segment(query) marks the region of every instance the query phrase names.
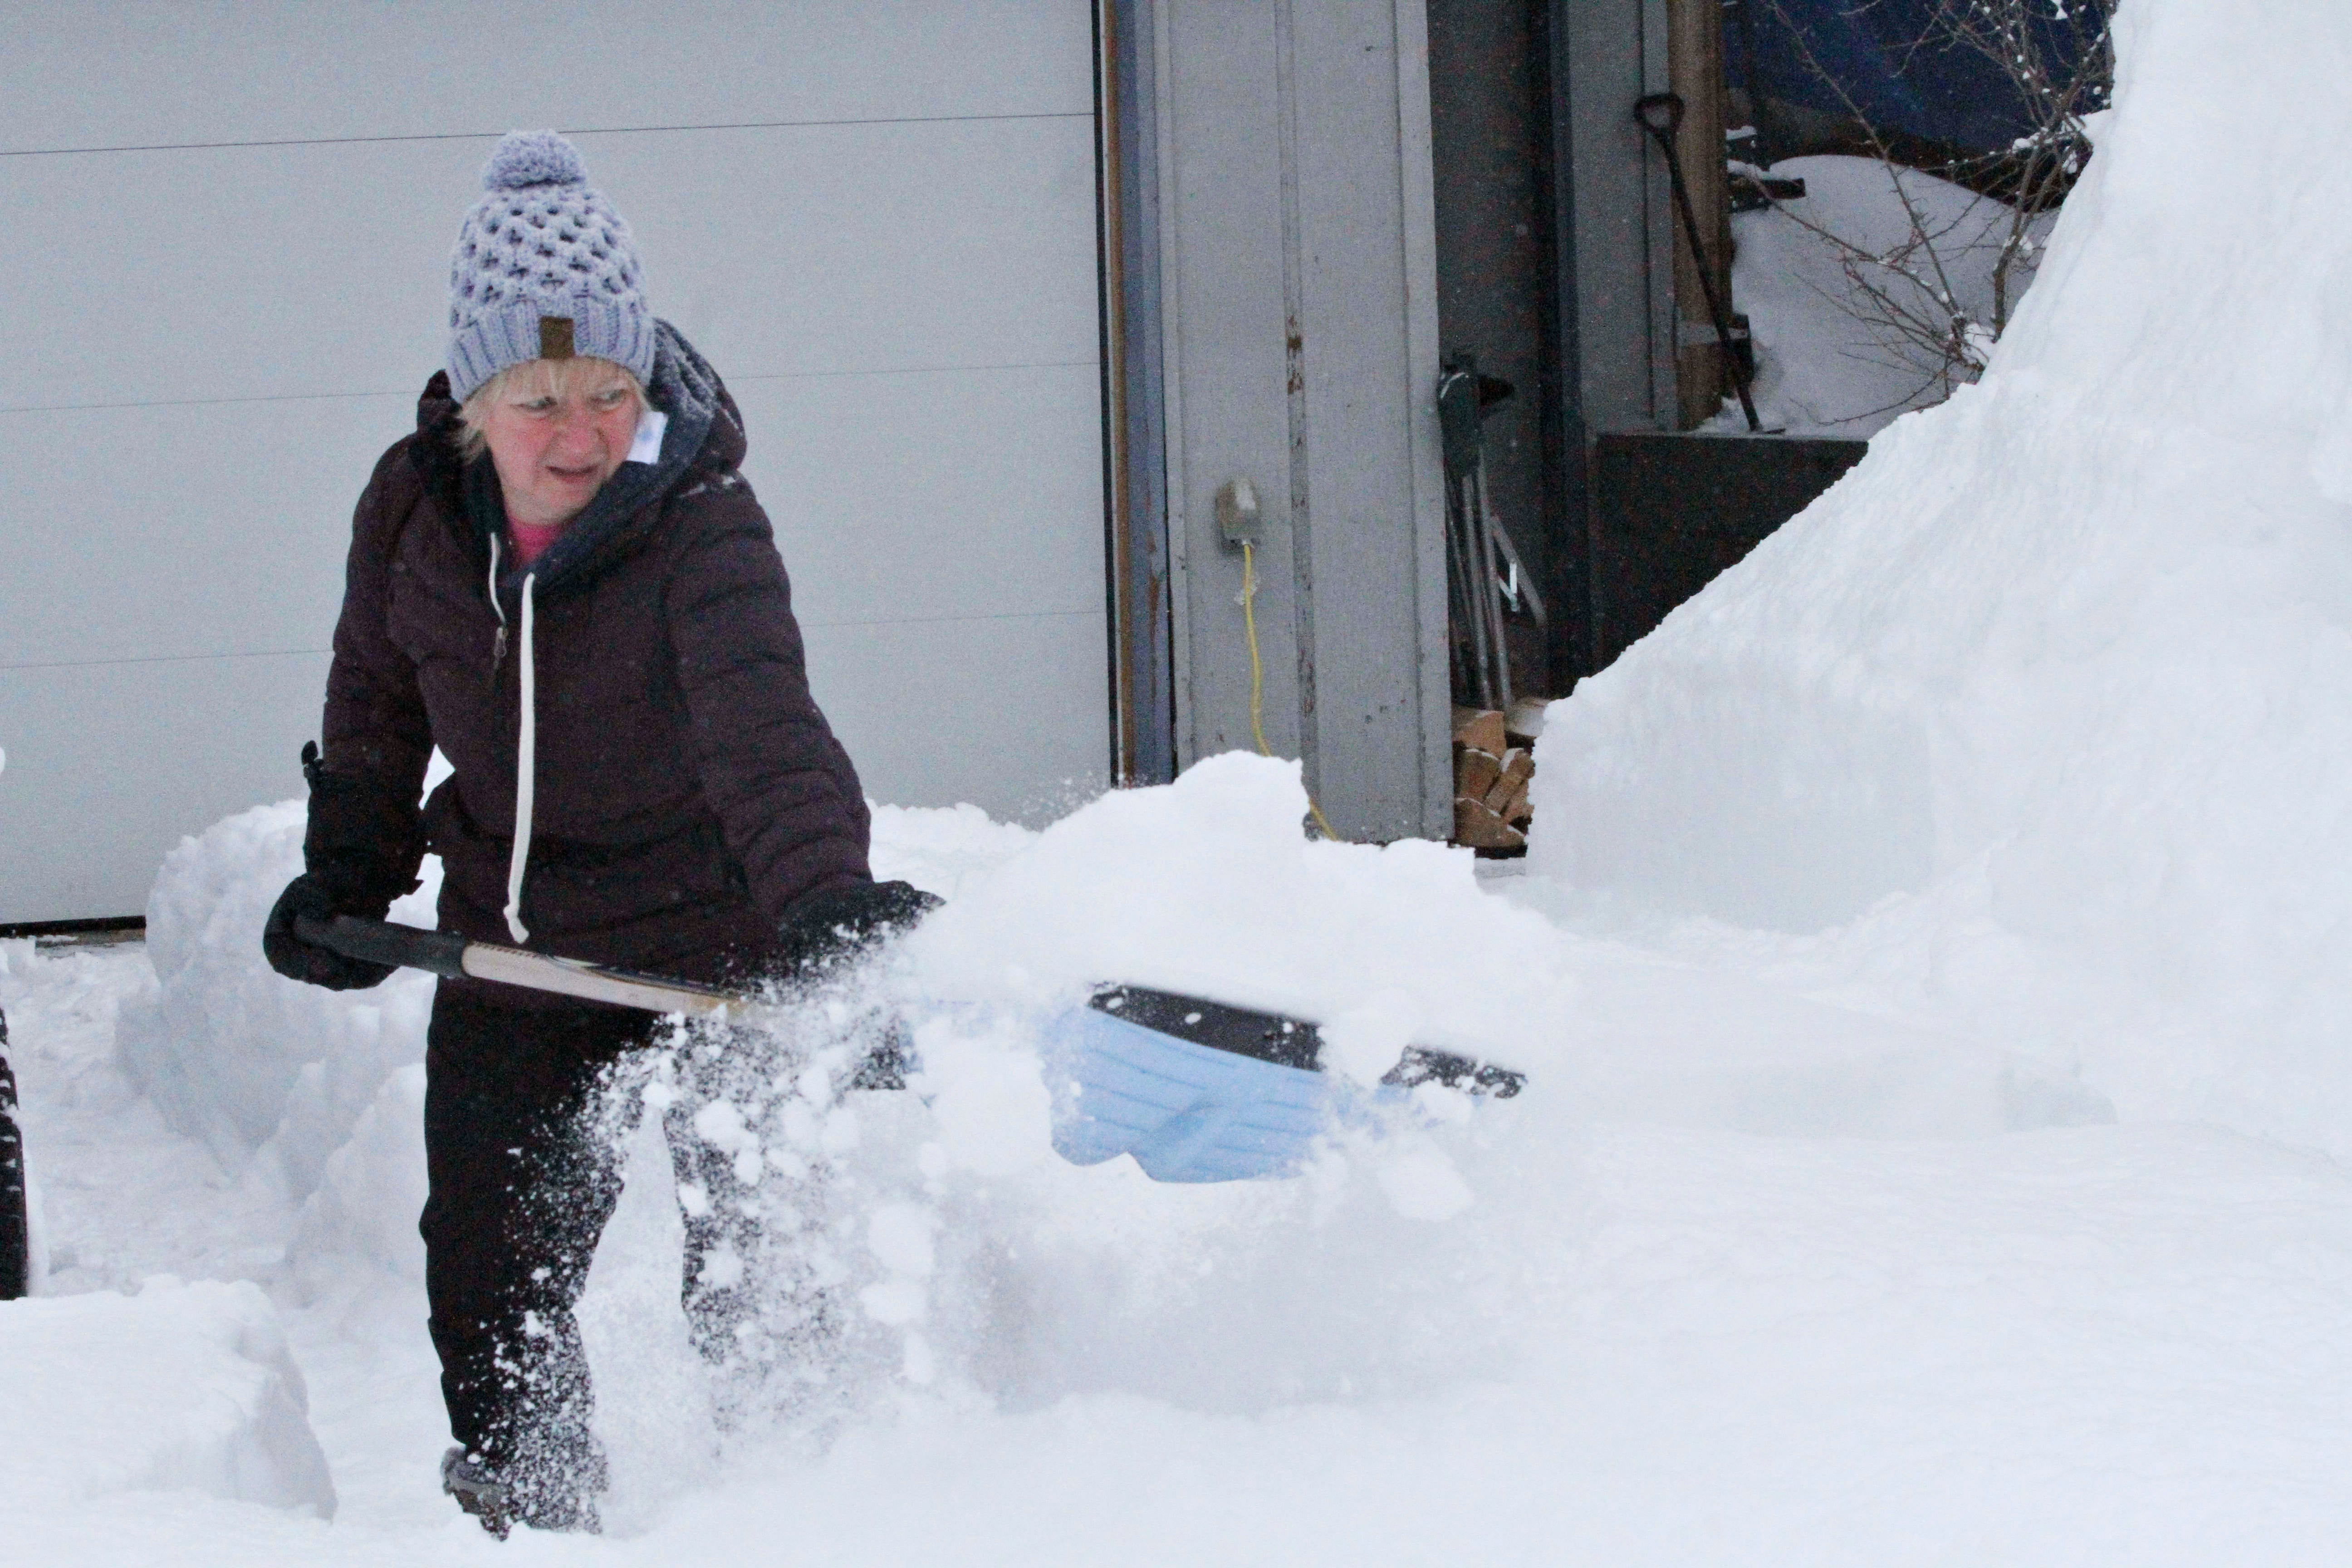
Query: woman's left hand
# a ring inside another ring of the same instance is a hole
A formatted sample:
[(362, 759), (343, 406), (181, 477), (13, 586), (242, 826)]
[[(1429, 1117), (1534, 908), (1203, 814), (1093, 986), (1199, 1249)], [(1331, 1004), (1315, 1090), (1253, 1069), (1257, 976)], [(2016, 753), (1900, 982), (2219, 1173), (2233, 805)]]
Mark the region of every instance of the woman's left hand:
[(789, 908), (780, 929), (780, 951), (788, 974), (803, 974), (866, 952), (892, 935), (911, 928), (944, 900), (903, 881), (842, 883), (803, 897)]

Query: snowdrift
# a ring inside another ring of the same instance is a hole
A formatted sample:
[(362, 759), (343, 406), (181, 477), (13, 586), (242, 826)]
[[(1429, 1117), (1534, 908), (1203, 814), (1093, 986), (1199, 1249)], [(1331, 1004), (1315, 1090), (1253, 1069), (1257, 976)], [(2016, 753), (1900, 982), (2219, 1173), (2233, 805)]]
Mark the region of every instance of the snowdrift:
[(305, 1384), (267, 1299), (254, 1284), (182, 1283), (156, 1276), (134, 1297), (104, 1292), (0, 1303), (0, 1509), (11, 1518), (115, 1492), (183, 1489), (332, 1517), (336, 1500), (326, 1461), (308, 1420)]
[[(1511, 1281), (1577, 1205), (1575, 1151), (1594, 1117), (1781, 1135), (1963, 1139), (2106, 1118), (2098, 1100), (1969, 1039), (1787, 996), (1749, 980), (1579, 938), (1480, 887), (1468, 852), (1419, 842), (1382, 847), (1308, 841), (1297, 764), (1236, 754), (1205, 760), (1171, 786), (1108, 795), (1034, 834), (965, 811), (877, 811), (875, 867), (953, 898), (883, 963), (801, 1003), (766, 1047), (747, 1044), (725, 1133), (731, 1155), (788, 1185), (822, 1166), (828, 1182), (794, 1205), (814, 1265), (851, 1307), (835, 1407), (870, 1415), (891, 1390), (928, 1389), (1024, 1410), (1077, 1394), (1141, 1395), (1223, 1412), (1501, 1375), (1547, 1320), (1511, 1302)], [(295, 852), (299, 809), (269, 805), (223, 823), (174, 855), (157, 885), (159, 989), (121, 1016), (119, 1045), (201, 1130), (231, 1129), (247, 1171), (292, 1171), (288, 1147), (320, 1148), (281, 1240), (294, 1299), (309, 1304), (406, 1299), (421, 1283), (423, 982), (399, 978), (415, 995), (315, 992), (268, 973), (257, 931)], [(1054, 1154), (1041, 1025), (1105, 979), (1181, 988), (1325, 1021), (1336, 1071), (1376, 1078), (1409, 1041), (1471, 1051), (1534, 1075), (1519, 1100), (1479, 1105), (1433, 1087), (1388, 1127), (1338, 1130), (1298, 1179), (1186, 1191), (1149, 1182), (1128, 1159), (1081, 1171)], [(677, 1454), (709, 1450), (701, 1384), (677, 1314), (677, 1219), (651, 1116), (583, 1310), (592, 1356), (614, 1395), (607, 1435), (624, 1475), (677, 1478)], [(878, 987), (913, 1021), (919, 1094), (834, 1094), (807, 1055), (857, 1022)], [(210, 1075), (216, 1054), (248, 1070)]]
[(1299, 828), (1307, 808), (1297, 765), (1235, 752), (1202, 760), (1171, 787), (1111, 793), (1054, 825), (969, 894), (928, 921), (909, 945), (928, 994), (1064, 1006), (1107, 980), (1153, 985), (1318, 1020), (1341, 1068), (1375, 1079), (1412, 1040), (1490, 1057), (1499, 1049), (1517, 1066), (1549, 1058), (1571, 1019), (1573, 990), (1561, 936), (1540, 916), (1484, 896), (1467, 853), (1421, 840), (1378, 847), (1307, 840)]
[[(392, 1070), (421, 1060), (434, 979), (404, 971), (373, 990), (341, 994), (288, 982), (269, 970), (260, 955), (260, 935), (268, 912), (286, 883), (301, 871), (306, 805), (299, 799), (250, 809), (181, 843), (159, 871), (147, 908), (147, 948), (159, 982), (153, 993), (125, 1000), (117, 1023), (121, 1064), (177, 1131), (207, 1142), (228, 1170), (244, 1170), (257, 1151), (268, 1150), (291, 1199), (299, 1202), (318, 1185), (329, 1156), (344, 1142)], [(426, 858), (424, 887), (394, 905), (390, 918), (431, 927), (438, 881), (438, 859)]]
[[(2127, 1117), (2200, 1117), (2352, 1152), (2352, 165), (2308, 153), (2351, 130), (2352, 12), (2338, 6), (2241, 7), (2147, 3), (2121, 8), (2118, 106), (2095, 126), (2098, 152), (2058, 222), (2042, 272), (1981, 385), (1888, 427), (1843, 482), (1550, 714), (1541, 747), (1533, 868), (1567, 889), (1561, 907), (1684, 916), (1808, 938), (1780, 942), (1686, 930), (1685, 941), (1835, 990), (1856, 989), (2082, 1071)], [(2294, 114), (2247, 114), (2251, 90)]]
[[(1038, 1045), (1045, 1022), (1105, 980), (1159, 985), (1321, 1021), (1334, 1070), (1375, 1079), (1410, 1042), (1457, 1050), (1534, 1072), (1538, 1098), (1577, 1114), (1781, 1134), (1961, 1137), (2106, 1118), (2106, 1107), (2074, 1085), (1948, 1032), (1876, 1020), (1778, 994), (1741, 978), (1585, 942), (1479, 887), (1468, 852), (1415, 841), (1381, 847), (1307, 840), (1297, 765), (1236, 753), (1205, 760), (1171, 787), (1109, 794), (1042, 832), (993, 823), (977, 810), (876, 809), (875, 868), (950, 898), (879, 973), (856, 975), (850, 991), (877, 985), (912, 1022), (925, 1068), (922, 1110), (940, 1170), (992, 1175), (1055, 1169)], [(302, 808), (292, 801), (243, 813), (185, 842), (164, 864), (149, 904), (156, 985), (121, 1006), (116, 1052), (177, 1130), (207, 1141), (230, 1173), (260, 1183), (296, 1211), (287, 1257), (304, 1287), (320, 1290), (352, 1258), (414, 1283), (421, 1279), (423, 1044), (432, 979), (404, 972), (374, 990), (336, 994), (288, 982), (268, 970), (257, 935), (270, 901), (299, 865)], [(1448, 1209), (1466, 1202), (1459, 1175), (1416, 1135), (1394, 1140), (1380, 1179), (1404, 1211)], [(809, 1003), (810, 1027), (820, 1035), (863, 1001), (828, 994)], [(811, 1150), (831, 1156), (855, 1145), (854, 1117), (808, 1133)], [(436, 866), (428, 859), (425, 888), (394, 908), (394, 917), (429, 925)], [(1443, 1093), (1432, 1101), (1441, 1121), (1467, 1112)], [(813, 1103), (810, 1117), (846, 1117), (843, 1108)]]
[[(312, 1199), (302, 1234), (314, 1242), (350, 1245), (404, 1273), (421, 1268), (413, 1235), (394, 1234), (365, 1211), (370, 1192), (404, 1199), (422, 1179), (397, 1144), (404, 1113), (413, 1121), (421, 1105), (421, 1075), (394, 1090), (395, 1076), (422, 1065), (434, 977), (403, 970), (374, 989), (340, 994), (287, 981), (268, 969), (260, 951), (260, 930), (278, 894), (300, 869), (306, 804), (299, 798), (243, 811), (182, 842), (161, 866), (147, 905), (147, 949), (157, 977), (152, 990), (123, 1000), (115, 1030), (119, 1063), (176, 1131), (204, 1142), (229, 1172), (256, 1172), (297, 1205)], [(967, 806), (932, 812), (876, 806), (877, 875), (908, 877), (948, 897), (1033, 836)], [(393, 905), (390, 920), (432, 928), (440, 874), (437, 858), (425, 857), (420, 889)]]

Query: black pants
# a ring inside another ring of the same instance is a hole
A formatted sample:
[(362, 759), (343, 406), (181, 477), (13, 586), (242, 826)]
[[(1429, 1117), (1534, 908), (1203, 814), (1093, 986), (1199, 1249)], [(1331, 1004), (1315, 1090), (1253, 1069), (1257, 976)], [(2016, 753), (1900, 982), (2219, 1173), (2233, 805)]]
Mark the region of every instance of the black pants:
[[(638, 1067), (659, 1026), (647, 1016), (604, 1009), (511, 1010), (472, 1002), (445, 987), (437, 994), (428, 1033), (425, 1128), (430, 1191), (420, 1225), (425, 1246), (430, 1320), (454, 1440), (560, 1514), (562, 1498), (602, 1490), (604, 1462), (589, 1428), (593, 1399), (573, 1309), (622, 1187), (621, 1143), (635, 1124)], [(696, 1346), (707, 1361), (767, 1373), (780, 1356), (806, 1349), (807, 1322), (795, 1328), (769, 1310), (780, 1279), (786, 1295), (815, 1292), (789, 1265), (790, 1232), (803, 1223), (780, 1182), (757, 1190), (760, 1155), (696, 1131), (697, 1115), (731, 1089), (740, 1100), (746, 1065), (725, 1036), (690, 1037), (678, 1052), (679, 1092), (664, 1114), (687, 1229), (682, 1297)], [(771, 1256), (772, 1235), (787, 1256)]]

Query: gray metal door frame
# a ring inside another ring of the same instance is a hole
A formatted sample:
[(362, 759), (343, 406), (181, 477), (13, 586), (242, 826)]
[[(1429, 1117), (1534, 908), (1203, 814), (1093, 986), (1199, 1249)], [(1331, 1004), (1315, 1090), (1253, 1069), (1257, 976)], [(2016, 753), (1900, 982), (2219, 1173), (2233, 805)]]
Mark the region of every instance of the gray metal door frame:
[(1442, 483), (1434, 405), (1437, 344), (1424, 8), (1421, 0), (1104, 0), (1106, 349), (1118, 361), (1112, 373), (1111, 593), (1117, 611), (1119, 773), (1132, 783), (1156, 782), (1206, 754), (1254, 746), (1240, 555), (1218, 533), (1213, 497), (1228, 479), (1250, 479), (1264, 509), (1255, 611), (1262, 660), (1264, 730), (1271, 751), (1301, 761), (1307, 784), (1343, 837), (1445, 837), (1452, 828)]

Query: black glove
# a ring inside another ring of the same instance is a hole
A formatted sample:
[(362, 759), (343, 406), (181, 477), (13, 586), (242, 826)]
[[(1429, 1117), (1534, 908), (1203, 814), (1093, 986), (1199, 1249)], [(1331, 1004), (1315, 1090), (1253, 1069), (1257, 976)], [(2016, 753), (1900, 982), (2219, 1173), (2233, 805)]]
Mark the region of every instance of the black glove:
[(388, 910), (389, 900), (352, 900), (338, 897), (329, 879), (309, 871), (290, 881), (275, 904), (264, 927), (263, 948), (271, 968), (285, 977), (338, 991), (370, 988), (380, 984), (394, 972), (392, 967), (353, 959), (303, 941), (295, 931), (295, 920), (305, 916), (323, 921), (343, 913), (381, 920)]
[(867, 881), (841, 885), (807, 895), (790, 907), (780, 928), (779, 953), (787, 974), (803, 974), (866, 952), (891, 935), (909, 928), (944, 901), (903, 881), (878, 883)]
[[(414, 795), (391, 789), (369, 774), (328, 771), (315, 743), (306, 743), (301, 755), (303, 773), (310, 789), (304, 848), (306, 870), (328, 880), (339, 892), (362, 900), (383, 900), (372, 918), (381, 918), (383, 907), (417, 887), (416, 869), (426, 849), (421, 813)], [(355, 903), (340, 912), (361, 913), (366, 905)]]
[(391, 967), (352, 959), (302, 942), (294, 930), (298, 916), (327, 921), (341, 913), (382, 921), (393, 900), (417, 887), (415, 872), (425, 847), (416, 805), (367, 776), (328, 773), (314, 743), (305, 743), (300, 762), (311, 793), (304, 847), (306, 871), (282, 892), (266, 922), (262, 946), (272, 969), (289, 978), (336, 990), (364, 989), (380, 984), (394, 972)]

